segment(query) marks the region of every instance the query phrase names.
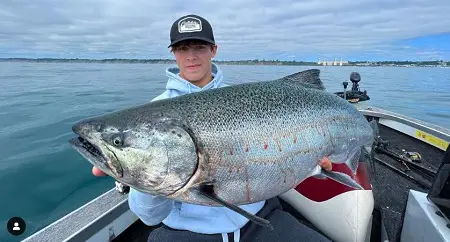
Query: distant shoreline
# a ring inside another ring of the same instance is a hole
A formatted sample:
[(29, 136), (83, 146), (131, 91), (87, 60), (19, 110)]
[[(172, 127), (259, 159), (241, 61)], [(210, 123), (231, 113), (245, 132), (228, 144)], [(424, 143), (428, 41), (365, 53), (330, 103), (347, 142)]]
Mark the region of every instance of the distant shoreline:
[[(43, 63), (83, 63), (122, 64), (176, 64), (175, 60), (167, 59), (116, 59), (118, 58), (110, 59), (85, 59), (77, 58), (69, 59), (47, 58), (0, 58), (0, 62), (20, 62)], [(450, 62), (438, 61), (349, 61), (341, 66), (388, 66), (409, 67), (450, 67)], [(213, 60), (214, 63), (225, 65), (276, 65), (299, 66), (325, 66), (316, 62), (300, 61), (290, 61), (268, 60), (241, 60), (229, 61)], [(340, 66), (339, 64), (335, 65), (327, 65), (330, 66)]]

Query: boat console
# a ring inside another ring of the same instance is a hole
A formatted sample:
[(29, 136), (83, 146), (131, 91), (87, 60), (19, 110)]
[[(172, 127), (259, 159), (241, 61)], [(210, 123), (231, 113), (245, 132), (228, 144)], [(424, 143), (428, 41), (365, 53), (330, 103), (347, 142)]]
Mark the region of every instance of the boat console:
[(357, 103), (357, 102), (370, 100), (370, 98), (367, 94), (367, 90), (361, 91), (360, 91), (358, 82), (359, 83), (361, 81), (361, 77), (359, 73), (357, 72), (352, 72), (350, 75), (350, 80), (352, 83), (352, 89), (349, 91), (346, 90), (348, 85), (348, 82), (343, 82), (344, 90), (343, 92), (337, 92), (333, 93), (344, 99), (347, 100), (352, 103)]

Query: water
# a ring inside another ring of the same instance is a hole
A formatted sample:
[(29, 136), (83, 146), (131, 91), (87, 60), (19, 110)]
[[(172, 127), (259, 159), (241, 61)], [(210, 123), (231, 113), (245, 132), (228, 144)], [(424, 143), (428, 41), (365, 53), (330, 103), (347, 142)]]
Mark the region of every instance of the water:
[[(165, 72), (166, 65), (126, 64), (73, 64), (1, 63), (0, 70), (0, 156), (0, 193), (3, 199), (0, 200), (0, 241), (18, 241), (61, 217), (111, 188), (114, 182), (110, 177), (95, 178), (91, 173), (92, 166), (69, 146), (68, 139), (72, 137), (71, 126), (77, 120), (91, 116), (147, 102), (164, 91), (166, 79)], [(324, 83), (329, 91), (342, 91), (342, 81), (348, 81), (350, 72), (357, 71), (362, 75), (361, 89), (367, 89), (371, 100), (366, 104), (384, 108), (439, 125), (450, 129), (450, 68), (340, 67), (320, 67)], [(236, 83), (276, 78), (310, 68), (299, 66), (238, 66), (224, 65), (222, 67), (228, 83)], [(14, 216), (22, 217), (27, 223), (26, 234), (13, 238), (6, 230), (6, 223), (9, 218)]]

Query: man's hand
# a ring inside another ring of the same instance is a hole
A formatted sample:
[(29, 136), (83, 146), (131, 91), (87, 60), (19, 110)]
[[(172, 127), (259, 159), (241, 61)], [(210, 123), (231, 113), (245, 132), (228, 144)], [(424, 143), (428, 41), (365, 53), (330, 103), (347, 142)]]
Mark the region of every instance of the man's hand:
[(332, 169), (332, 162), (326, 157), (324, 157), (319, 163), (319, 164), (323, 169), (327, 171), (331, 171)]
[(108, 175), (96, 167), (94, 166), (92, 170), (93, 175), (98, 176), (105, 176)]
[[(117, 191), (121, 194), (128, 194), (130, 190), (130, 187), (121, 183), (117, 181), (115, 181), (115, 187), (116, 191)], [(106, 176), (108, 175), (96, 167), (95, 166), (92, 168), (92, 172), (94, 176)]]

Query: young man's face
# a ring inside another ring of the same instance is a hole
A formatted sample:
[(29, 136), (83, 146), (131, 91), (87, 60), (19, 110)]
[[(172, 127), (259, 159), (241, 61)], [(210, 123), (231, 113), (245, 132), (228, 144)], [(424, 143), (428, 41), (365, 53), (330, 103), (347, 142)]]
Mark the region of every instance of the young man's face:
[(185, 79), (189, 81), (198, 86), (202, 87), (208, 83), (211, 79), (211, 59), (216, 56), (217, 46), (213, 45), (200, 41), (189, 41), (187, 42), (182, 42), (178, 44), (172, 48), (174, 54), (178, 65), (180, 70), (180, 75)]

